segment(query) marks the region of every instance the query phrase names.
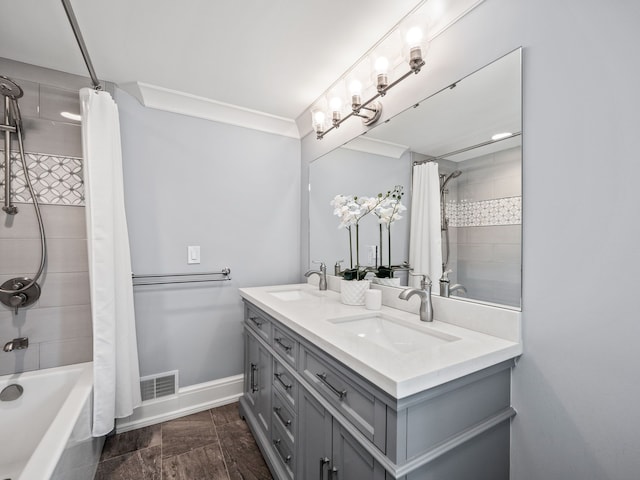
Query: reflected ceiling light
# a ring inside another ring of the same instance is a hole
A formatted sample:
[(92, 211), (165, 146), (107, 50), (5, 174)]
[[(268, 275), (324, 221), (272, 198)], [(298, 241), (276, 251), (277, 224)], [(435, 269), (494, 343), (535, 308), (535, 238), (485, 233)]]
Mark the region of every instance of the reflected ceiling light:
[(82, 118), (81, 115), (63, 111), (64, 112), (60, 112), (60, 115), (65, 118), (68, 119), (76, 121), (81, 121)]
[(498, 133), (492, 136), (491, 139), (494, 141), (496, 141), (507, 138), (513, 135), (513, 133), (509, 132), (501, 132), (503, 133)]
[[(377, 99), (385, 96), (389, 90), (411, 75), (419, 73), (425, 63), (424, 56), (427, 46), (424, 30), (427, 23), (420, 15), (413, 15), (406, 18), (390, 32), (355, 65), (335, 83), (340, 88), (332, 88), (321, 96), (321, 100), (317, 101), (311, 109), (312, 123), (317, 139), (321, 139), (330, 131), (337, 128), (350, 117), (360, 117), (364, 125), (371, 125), (381, 117), (382, 105)], [(393, 73), (402, 63), (404, 58), (410, 69), (393, 81)], [(366, 90), (372, 95), (363, 102), (362, 97)], [(372, 80), (370, 84), (362, 84), (368, 79)]]

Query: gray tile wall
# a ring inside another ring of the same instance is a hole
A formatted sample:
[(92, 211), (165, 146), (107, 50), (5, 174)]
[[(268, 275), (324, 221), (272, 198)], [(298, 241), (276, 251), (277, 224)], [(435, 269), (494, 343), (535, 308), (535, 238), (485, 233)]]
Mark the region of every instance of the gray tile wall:
[[(449, 266), (454, 270), (450, 277), (451, 283), (462, 283), (468, 290), (468, 297), (485, 301), (519, 307), (521, 298), (521, 224), (507, 225), (457, 227), (450, 228), (450, 238), (451, 250)], [(518, 147), (472, 159), (452, 165), (449, 161), (444, 167), (444, 171), (450, 171), (455, 168), (462, 170), (464, 174), (450, 182), (447, 186), (449, 190), (448, 200), (474, 202), (492, 199), (521, 196), (521, 149)]]
[[(20, 310), (16, 316), (8, 307), (0, 304), (0, 341), (2, 345), (13, 338), (23, 336), (29, 337), (29, 349), (8, 353), (0, 351), (0, 375), (88, 361), (92, 360), (92, 330), (91, 323), (84, 206), (41, 205), (47, 239), (48, 261), (40, 284), (43, 294), (34, 305)], [(26, 152), (79, 157), (82, 153), (80, 124), (60, 117), (59, 111), (79, 112), (78, 89), (89, 85), (88, 79), (0, 58), (0, 74), (13, 79), (23, 88), (25, 95), (19, 101), (25, 128), (25, 148)], [(16, 276), (32, 276), (39, 266), (39, 237), (35, 213), (31, 203), (18, 203), (19, 213), (11, 218), (2, 213), (0, 225), (0, 282)], [(12, 149), (18, 150), (15, 141)]]

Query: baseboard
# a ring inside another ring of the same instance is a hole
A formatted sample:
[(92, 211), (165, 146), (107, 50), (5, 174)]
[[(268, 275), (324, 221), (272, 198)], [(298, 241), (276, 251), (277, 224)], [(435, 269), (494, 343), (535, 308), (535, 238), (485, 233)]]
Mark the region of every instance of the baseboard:
[(242, 396), (244, 376), (241, 374), (213, 381), (180, 388), (177, 395), (148, 402), (135, 409), (131, 416), (116, 420), (116, 434), (160, 423), (209, 409), (235, 402)]

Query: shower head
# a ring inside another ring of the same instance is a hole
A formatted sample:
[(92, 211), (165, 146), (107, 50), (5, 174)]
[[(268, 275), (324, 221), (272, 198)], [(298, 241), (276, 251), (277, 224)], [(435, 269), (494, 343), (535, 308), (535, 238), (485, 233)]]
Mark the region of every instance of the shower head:
[(456, 170), (447, 176), (446, 176), (440, 188), (442, 193), (446, 185), (451, 179), (459, 177), (462, 173), (462, 171), (458, 170)]
[(15, 100), (23, 96), (23, 91), (21, 87), (11, 80), (5, 76), (0, 76), (0, 94)]

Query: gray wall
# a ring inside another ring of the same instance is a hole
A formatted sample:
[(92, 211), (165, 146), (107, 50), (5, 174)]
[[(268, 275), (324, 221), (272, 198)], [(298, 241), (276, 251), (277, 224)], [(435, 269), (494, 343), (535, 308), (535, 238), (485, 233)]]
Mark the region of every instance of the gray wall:
[[(16, 315), (7, 307), (0, 305), (0, 345), (16, 337), (27, 336), (30, 342), (29, 349), (7, 353), (0, 351), (0, 375), (88, 361), (92, 360), (92, 332), (90, 310), (84, 207), (67, 205), (46, 204), (41, 206), (48, 247), (48, 260), (39, 284), (42, 289), (40, 300), (33, 305), (23, 309)], [(26, 153), (46, 154), (46, 162), (55, 169), (54, 175), (46, 175), (34, 185), (37, 192), (60, 179), (68, 183), (67, 172), (56, 163), (66, 161), (66, 157), (82, 157), (80, 124), (60, 118), (60, 111), (79, 112), (78, 90), (90, 83), (84, 78), (0, 58), (0, 74), (12, 78), (24, 89), (24, 95), (19, 101), (24, 123)], [(38, 269), (40, 258), (39, 234), (33, 203), (16, 203), (20, 212), (12, 218), (1, 211), (0, 240), (0, 283), (17, 276), (33, 276)], [(42, 167), (34, 166), (34, 173), (42, 174)], [(13, 141), (12, 150), (18, 150), (17, 141)], [(19, 184), (14, 181), (14, 189), (20, 189)], [(4, 188), (0, 196), (4, 200)], [(2, 140), (0, 149), (5, 148)]]
[[(386, 112), (408, 108), (415, 100), (519, 46), (524, 46), (523, 201), (523, 317), (524, 353), (513, 374), (513, 403), (518, 412), (512, 427), (512, 480), (564, 479), (591, 480), (636, 478), (640, 469), (640, 412), (634, 405), (640, 394), (638, 379), (640, 324), (633, 292), (640, 260), (638, 215), (640, 164), (637, 159), (638, 114), (640, 107), (637, 82), (640, 72), (636, 49), (640, 41), (640, 3), (634, 0), (602, 2), (570, 0), (560, 1), (488, 0), (433, 42), (429, 50), (428, 69), (384, 98)], [(341, 128), (337, 137), (321, 145), (309, 136), (302, 140), (303, 159), (307, 161), (334, 144), (344, 143), (350, 130)], [(411, 83), (421, 77), (423, 88)]]
[[(243, 353), (242, 333), (243, 309), (237, 288), (257, 285), (295, 283), (299, 282), (300, 149), (298, 140), (243, 128), (145, 108), (125, 92), (117, 90), (116, 98), (120, 110), (127, 214), (134, 272), (138, 274), (217, 271), (226, 266), (232, 269), (232, 281), (202, 284), (136, 287), (134, 291), (141, 376), (178, 369), (181, 387), (241, 373)], [(200, 265), (187, 265), (187, 245), (200, 245), (202, 261)]]
[[(319, 260), (327, 264), (329, 273), (333, 273), (333, 266), (337, 260), (343, 260), (342, 269), (350, 267), (348, 232), (346, 228), (338, 229), (339, 218), (333, 214), (333, 208), (329, 203), (337, 194), (373, 197), (393, 189), (395, 185), (403, 185), (405, 195), (402, 203), (408, 208), (402, 214), (402, 218), (391, 225), (392, 263), (396, 265), (408, 260), (409, 241), (408, 230), (410, 215), (411, 182), (410, 169), (410, 153), (406, 152), (401, 158), (395, 158), (352, 150), (345, 148), (340, 148), (317, 160), (310, 167), (310, 201), (309, 212), (311, 233), (310, 240), (310, 261)], [(370, 214), (360, 221), (360, 265), (375, 265), (368, 262), (368, 246), (379, 246), (379, 225), (375, 214)], [(383, 264), (388, 265), (387, 230), (383, 227)], [(355, 227), (352, 231), (353, 243), (353, 263), (356, 264)], [(317, 265), (310, 264), (309, 268), (317, 268)]]

